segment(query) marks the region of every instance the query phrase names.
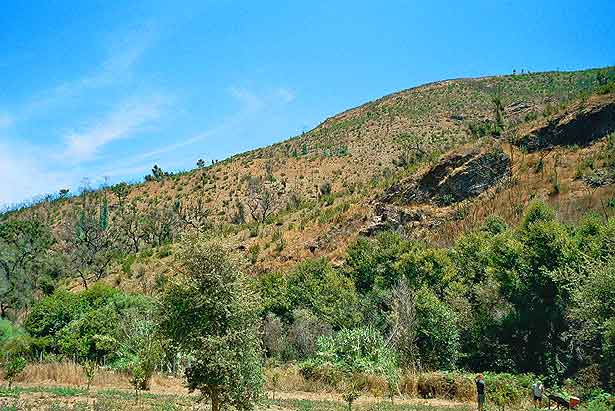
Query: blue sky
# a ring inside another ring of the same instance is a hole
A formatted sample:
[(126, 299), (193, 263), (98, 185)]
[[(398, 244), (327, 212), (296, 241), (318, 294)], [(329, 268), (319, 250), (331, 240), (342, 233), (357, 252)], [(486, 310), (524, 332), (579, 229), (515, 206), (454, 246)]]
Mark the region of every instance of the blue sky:
[(514, 70), (571, 70), (615, 64), (615, 1), (332, 1), (44, 1), (4, 2), (0, 20), (0, 205), (6, 205), (66, 187), (75, 192), (85, 177), (96, 187), (107, 177), (110, 182), (139, 180), (156, 163), (166, 170), (191, 169), (199, 157), (209, 161), (281, 140), (311, 128), (330, 115), (401, 89), (440, 79), (510, 73)]

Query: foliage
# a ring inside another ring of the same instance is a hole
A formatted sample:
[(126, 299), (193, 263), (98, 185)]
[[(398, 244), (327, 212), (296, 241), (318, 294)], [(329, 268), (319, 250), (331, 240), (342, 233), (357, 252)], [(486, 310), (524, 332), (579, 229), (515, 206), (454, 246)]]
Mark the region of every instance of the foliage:
[(507, 407), (518, 407), (527, 396), (531, 386), (531, 377), (527, 376), (516, 376), (509, 374), (493, 374), (487, 373), (485, 376), (485, 381), (487, 388), (488, 396), (488, 400), (494, 404), (503, 411)]
[[(37, 220), (15, 220), (0, 223), (0, 317), (6, 317), (9, 309), (18, 310), (25, 308), (32, 301), (34, 293), (41, 285), (42, 280), (47, 276), (46, 272), (49, 270), (49, 250), (54, 241), (49, 227)], [(34, 275), (35, 271), (39, 275)]]
[(429, 369), (450, 369), (455, 367), (459, 354), (459, 334), (455, 323), (456, 321), (455, 314), (451, 308), (437, 298), (432, 292), (425, 288), (421, 288), (417, 294), (416, 300), (417, 333), (416, 342), (421, 360), (421, 367)]
[(318, 339), (316, 355), (312, 361), (314, 365), (330, 364), (347, 374), (362, 373), (368, 373), (380, 375), (386, 375), (396, 368), (397, 362), (395, 354), (387, 345), (381, 334), (373, 328), (365, 327), (352, 329), (343, 329), (332, 336), (323, 336)]
[[(125, 294), (108, 286), (98, 283), (85, 290), (75, 294), (61, 289), (51, 295), (40, 300), (32, 309), (25, 321), (25, 328), (33, 340), (32, 344), (36, 354), (59, 354), (81, 361), (101, 362), (105, 360), (111, 364), (127, 362), (129, 358), (134, 358), (140, 346), (134, 334), (142, 330), (136, 325), (135, 314), (140, 318), (150, 318), (154, 306), (146, 296)], [(149, 328), (148, 333), (153, 336), (153, 329)]]
[(27, 365), (26, 359), (20, 356), (11, 356), (2, 360), (2, 366), (4, 374), (4, 378), (8, 381), (8, 387), (11, 388), (13, 382), (16, 377), (24, 371)]
[(177, 257), (180, 278), (169, 285), (162, 298), (161, 313), (161, 330), (175, 348), (189, 357), (191, 361), (185, 371), (188, 387), (192, 390), (198, 389), (211, 400), (212, 410), (217, 411), (227, 403), (238, 409), (252, 409), (262, 392), (261, 344), (259, 338), (259, 319), (261, 304), (253, 284), (240, 270), (239, 265), (225, 245), (208, 239), (201, 235), (186, 238), (181, 244)]

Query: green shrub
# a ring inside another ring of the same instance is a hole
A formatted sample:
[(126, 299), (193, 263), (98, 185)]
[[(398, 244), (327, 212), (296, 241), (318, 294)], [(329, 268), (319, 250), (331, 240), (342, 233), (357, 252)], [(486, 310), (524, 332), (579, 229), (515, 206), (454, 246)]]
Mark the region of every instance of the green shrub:
[(596, 395), (587, 403), (586, 407), (588, 411), (612, 411), (615, 407), (615, 395), (610, 394), (605, 392), (601, 392)]
[(26, 359), (20, 356), (13, 356), (6, 359), (2, 361), (2, 366), (4, 374), (4, 378), (7, 380), (9, 389), (10, 389), (15, 378), (24, 371), (27, 365)]
[(531, 376), (516, 376), (509, 374), (495, 374), (485, 373), (485, 379), (487, 394), (487, 401), (492, 403), (502, 410), (508, 407), (518, 408), (522, 404), (523, 400), (528, 398), (531, 386)]
[(329, 263), (323, 259), (305, 260), (297, 265), (287, 277), (286, 281), (287, 287), (286, 296), (290, 307), (307, 308), (315, 314), (322, 320), (336, 328), (350, 328), (360, 323), (361, 319), (359, 309), (359, 298), (353, 283), (350, 279), (331, 267)]
[(317, 351), (313, 361), (321, 365), (329, 364), (347, 374), (362, 373), (368, 373), (380, 375), (386, 375), (397, 367), (397, 362), (395, 354), (387, 345), (381, 334), (371, 327), (344, 329), (333, 335), (319, 337), (317, 344)]

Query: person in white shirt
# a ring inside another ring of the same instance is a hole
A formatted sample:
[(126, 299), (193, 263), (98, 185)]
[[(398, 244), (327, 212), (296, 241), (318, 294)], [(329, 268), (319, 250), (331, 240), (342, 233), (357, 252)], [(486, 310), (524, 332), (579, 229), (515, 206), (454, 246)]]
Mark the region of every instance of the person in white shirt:
[(541, 406), (542, 398), (544, 391), (544, 387), (541, 381), (537, 380), (532, 386), (533, 395), (534, 407), (540, 408)]

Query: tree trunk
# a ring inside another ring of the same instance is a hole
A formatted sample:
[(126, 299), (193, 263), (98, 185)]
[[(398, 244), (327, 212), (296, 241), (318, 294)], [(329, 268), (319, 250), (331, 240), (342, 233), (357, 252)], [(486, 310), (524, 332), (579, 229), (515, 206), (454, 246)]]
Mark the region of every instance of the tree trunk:
[(212, 411), (220, 411), (220, 402), (218, 393), (217, 389), (212, 389), (211, 393)]

